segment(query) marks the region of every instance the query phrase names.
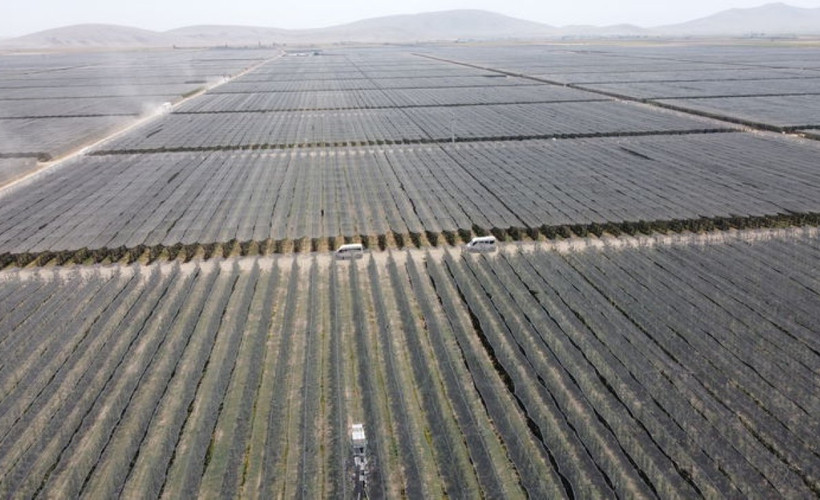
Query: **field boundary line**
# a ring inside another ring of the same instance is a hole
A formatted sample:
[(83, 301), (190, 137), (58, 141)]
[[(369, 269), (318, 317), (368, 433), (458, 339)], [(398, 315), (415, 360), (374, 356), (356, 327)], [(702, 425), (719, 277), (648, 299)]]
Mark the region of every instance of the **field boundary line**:
[(709, 112), (683, 107), (661, 102), (656, 98), (639, 98), (623, 94), (588, 87), (584, 84), (566, 83), (517, 72), (509, 71), (451, 59), (443, 58), (429, 54), (414, 53), (412, 55), (442, 62), (459, 65), (525, 79), (597, 94), (623, 101), (646, 105), (653, 108), (662, 109), (742, 126), (748, 129), (763, 131), (793, 134), (803, 138), (818, 140), (815, 135), (802, 133), (798, 130), (802, 127), (780, 126), (730, 116), (718, 113)]
[[(340, 107), (297, 108), (275, 109), (226, 110), (180, 111), (174, 114), (179, 115), (200, 115), (223, 114), (240, 114), (244, 113), (253, 114), (280, 113), (323, 112), (369, 110), (392, 110), (426, 108), (480, 107), (487, 106), (498, 106), (544, 104), (583, 103), (596, 102), (609, 102), (611, 99), (597, 98), (587, 99), (545, 100), (466, 103), (429, 104), (383, 105), (344, 106)], [(391, 90), (389, 89), (377, 89), (381, 90)]]
[[(363, 235), (361, 241), (370, 254), (385, 255), (397, 251), (440, 251), (459, 248), (474, 236), (494, 235), (502, 248), (514, 248), (525, 251), (529, 248), (551, 248), (557, 251), (575, 251), (609, 245), (629, 248), (632, 241), (638, 242), (638, 246), (687, 243), (702, 241), (723, 241), (729, 233), (748, 239), (760, 238), (760, 234), (773, 234), (777, 231), (807, 231), (815, 236), (820, 226), (820, 213), (811, 212), (763, 216), (702, 218), (686, 220), (631, 221), (522, 228), (462, 229), (439, 234), (435, 244), (431, 245), (422, 240), (417, 233), (401, 234), (391, 240), (406, 242), (401, 244), (373, 244), (377, 241), (387, 242), (385, 235)], [(234, 257), (260, 258), (290, 255), (333, 259), (332, 245), (319, 245), (319, 240), (336, 241), (338, 236), (315, 238), (317, 245), (305, 238), (299, 240), (265, 241), (238, 241), (146, 246), (50, 251), (15, 253), (0, 253), (0, 272), (7, 269), (73, 269), (78, 266), (108, 265), (113, 264), (125, 265), (163, 263), (217, 262)], [(309, 251), (319, 247), (332, 249), (328, 251)]]
[(699, 129), (652, 131), (573, 133), (514, 136), (459, 137), (420, 139), (380, 140), (356, 140), (336, 142), (274, 143), (220, 146), (172, 147), (140, 149), (97, 150), (88, 154), (92, 156), (126, 155), (135, 154), (190, 153), (202, 152), (233, 151), (298, 150), (304, 149), (331, 148), (337, 149), (344, 148), (441, 144), (460, 143), (497, 142), (507, 142), (541, 140), (563, 140), (609, 138), (688, 135), (702, 135), (724, 133), (737, 133), (743, 130), (736, 128), (705, 128)]
[[(718, 231), (703, 233), (685, 233), (669, 235), (630, 235), (594, 237), (573, 237), (559, 241), (501, 242), (497, 254), (467, 254), (475, 258), (482, 256), (492, 258), (496, 255), (532, 254), (538, 252), (553, 252), (564, 255), (591, 252), (618, 252), (640, 249), (714, 246), (735, 243), (753, 243), (771, 241), (784, 241), (820, 238), (820, 226)], [(196, 259), (183, 263), (177, 260), (156, 261), (149, 264), (137, 264), (125, 265), (119, 262), (100, 264), (0, 269), (0, 282), (37, 280), (50, 282), (79, 272), (88, 277), (98, 277), (128, 279), (138, 274), (143, 282), (147, 282), (151, 277), (145, 273), (145, 268), (158, 269), (163, 276), (175, 271), (184, 277), (196, 272), (229, 271), (237, 264), (241, 272), (250, 272), (256, 263), (262, 272), (269, 272), (276, 268), (283, 270), (291, 269), (295, 259), (298, 266), (311, 265), (314, 261), (324, 268), (334, 261), (331, 251), (305, 253), (277, 254), (244, 256), (240, 255), (203, 260)], [(398, 265), (404, 265), (408, 259), (432, 259), (437, 262), (442, 262), (446, 255), (461, 250), (460, 246), (440, 246), (436, 247), (411, 247), (369, 252), (362, 261), (340, 262), (344, 264), (367, 266), (372, 258), (379, 268), (385, 268), (391, 254)]]

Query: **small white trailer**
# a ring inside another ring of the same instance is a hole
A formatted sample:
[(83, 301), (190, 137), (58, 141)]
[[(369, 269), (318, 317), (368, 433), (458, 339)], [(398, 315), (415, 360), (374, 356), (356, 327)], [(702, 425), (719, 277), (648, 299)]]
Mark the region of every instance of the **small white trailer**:
[(367, 441), (363, 424), (359, 423), (354, 423), (351, 427), (351, 440), (354, 468), (354, 482), (355, 486), (354, 493), (354, 498), (367, 498), (367, 476), (368, 470), (367, 447)]

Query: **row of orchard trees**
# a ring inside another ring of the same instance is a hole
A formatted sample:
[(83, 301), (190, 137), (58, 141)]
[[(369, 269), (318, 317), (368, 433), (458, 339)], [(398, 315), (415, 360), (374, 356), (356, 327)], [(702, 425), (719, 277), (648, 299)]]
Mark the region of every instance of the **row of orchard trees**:
[(355, 239), (381, 248), (448, 243), (491, 232), (500, 239), (547, 238), (609, 234), (764, 227), (812, 222), (820, 211), (817, 194), (820, 178), (815, 168), (817, 148), (807, 143), (736, 133), (673, 137), (473, 144), (299, 150), (267, 153), (261, 151), (108, 155), (85, 158), (84, 163), (52, 172), (32, 184), (4, 193), (0, 211), (0, 265), (27, 265), (36, 259), (62, 262), (119, 260), (141, 246), (191, 256), (212, 257), (209, 245), (238, 242), (245, 256), (265, 245), (273, 252), (328, 249), (330, 240)]
[[(361, 261), (337, 262), (321, 256), (229, 259), (187, 263), (5, 271), (0, 276), (0, 488), (2, 495), (179, 496), (348, 496), (354, 488), (349, 426), (363, 422), (369, 442), (368, 486), (373, 496), (641, 496), (809, 496), (818, 492), (816, 371), (820, 363), (816, 336), (818, 272), (801, 255), (819, 250), (816, 236), (798, 236), (792, 240), (659, 249), (591, 250), (577, 254), (500, 252), (493, 255), (465, 255), (449, 250), (374, 253)], [(731, 272), (736, 265), (753, 267), (768, 284), (765, 296), (754, 281)]]

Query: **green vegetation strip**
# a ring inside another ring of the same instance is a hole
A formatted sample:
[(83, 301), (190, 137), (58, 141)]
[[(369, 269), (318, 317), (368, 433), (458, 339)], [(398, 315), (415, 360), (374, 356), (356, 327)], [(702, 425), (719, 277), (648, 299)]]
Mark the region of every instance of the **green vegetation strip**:
[(596, 98), (584, 98), (586, 99), (542, 100), (526, 100), (491, 102), (445, 103), (389, 105), (367, 105), (320, 107), (298, 107), (278, 109), (236, 109), (192, 111), (174, 111), (174, 115), (184, 115), (237, 114), (252, 113), (256, 114), (295, 112), (353, 111), (368, 110), (420, 108), (443, 108), (489, 106), (518, 105), (547, 104), (582, 103), (597, 102), (606, 102), (610, 99)]
[(77, 114), (65, 114), (45, 115), (23, 116), (0, 116), (0, 120), (22, 120), (45, 119), (49, 119), (64, 118), (68, 119), (75, 118), (115, 117), (120, 117), (139, 116), (139, 113), (102, 113), (84, 114), (81, 113)]
[(578, 133), (531, 135), (443, 138), (437, 139), (368, 140), (333, 142), (277, 143), (188, 147), (172, 147), (137, 149), (119, 149), (94, 151), (88, 155), (94, 156), (169, 153), (252, 150), (280, 150), (308, 148), (324, 148), (365, 147), (399, 145), (442, 144), (453, 142), (465, 143), (482, 142), (502, 142), (536, 140), (581, 139), (683, 135), (727, 133), (740, 133), (740, 129), (720, 128), (708, 129), (677, 130), (661, 131), (641, 131), (606, 133)]
[(12, 153), (6, 152), (8, 153), (0, 153), (0, 159), (13, 159), (30, 158), (34, 158), (41, 162), (50, 161), (52, 158), (50, 154), (43, 152), (26, 152)]
[(493, 235), (500, 241), (514, 241), (557, 240), (575, 237), (667, 234), (688, 232), (693, 233), (734, 230), (769, 229), (792, 227), (820, 226), (820, 213), (810, 212), (755, 216), (705, 217), (694, 219), (683, 219), (555, 225), (544, 225), (537, 227), (484, 228), (475, 225), (471, 228), (452, 231), (418, 233), (367, 235), (290, 240), (241, 241), (233, 240), (222, 242), (164, 245), (106, 248), (14, 253), (8, 252), (0, 254), (0, 269), (91, 264), (131, 263), (152, 263), (158, 261), (177, 261), (188, 262), (195, 259), (206, 260), (217, 257), (270, 255), (326, 251), (332, 250), (342, 243), (361, 242), (366, 249), (383, 251), (388, 249), (421, 248), (440, 245), (455, 246), (465, 243), (475, 236)]

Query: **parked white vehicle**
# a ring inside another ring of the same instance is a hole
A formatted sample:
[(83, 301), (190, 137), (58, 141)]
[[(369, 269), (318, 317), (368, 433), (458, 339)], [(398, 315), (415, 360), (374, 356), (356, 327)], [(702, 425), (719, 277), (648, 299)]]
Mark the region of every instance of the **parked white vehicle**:
[(354, 244), (345, 244), (340, 246), (335, 252), (335, 257), (338, 259), (358, 259), (363, 257), (364, 252), (364, 248), (362, 244), (356, 243)]
[(477, 237), (473, 238), (470, 242), (466, 244), (466, 250), (473, 252), (494, 252), (497, 248), (497, 239), (492, 236), (485, 236), (483, 237)]

